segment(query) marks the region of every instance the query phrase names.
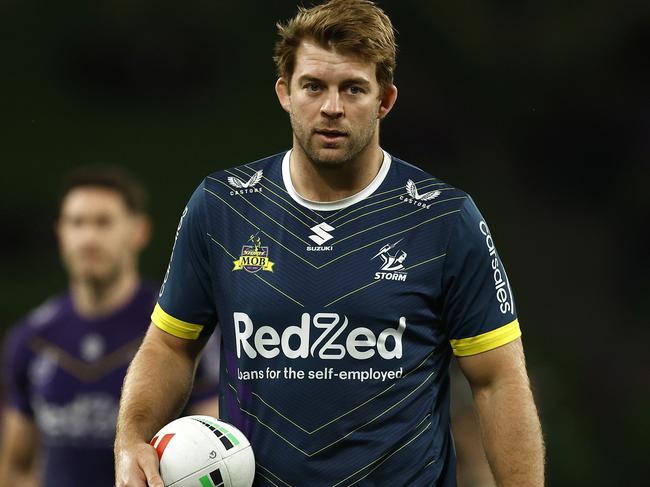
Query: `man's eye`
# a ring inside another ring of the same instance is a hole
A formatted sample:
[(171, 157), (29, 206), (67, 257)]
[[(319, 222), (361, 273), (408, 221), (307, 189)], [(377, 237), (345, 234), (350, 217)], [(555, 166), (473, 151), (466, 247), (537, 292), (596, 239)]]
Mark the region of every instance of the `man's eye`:
[(349, 88), (349, 92), (354, 95), (361, 94), (365, 93), (365, 90), (362, 88), (358, 86), (352, 86), (350, 87)]
[(67, 218), (65, 221), (68, 227), (77, 228), (81, 227), (84, 223), (84, 221), (82, 218), (74, 217), (72, 218)]
[(113, 219), (107, 216), (101, 216), (96, 219), (96, 225), (101, 228), (107, 228), (111, 227), (113, 223)]
[(315, 92), (319, 90), (320, 88), (320, 86), (316, 83), (308, 83), (303, 87), (308, 91)]

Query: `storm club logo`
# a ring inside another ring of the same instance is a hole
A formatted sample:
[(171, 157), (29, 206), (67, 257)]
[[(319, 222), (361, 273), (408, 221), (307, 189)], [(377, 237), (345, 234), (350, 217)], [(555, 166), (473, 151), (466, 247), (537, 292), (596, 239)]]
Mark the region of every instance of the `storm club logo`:
[(384, 280), (406, 281), (407, 273), (405, 270), (404, 262), (407, 256), (406, 252), (402, 250), (393, 251), (403, 239), (403, 238), (392, 244), (389, 243), (384, 245), (370, 260), (380, 257), (382, 261), (380, 269), (381, 272), (376, 272), (374, 279), (377, 280), (383, 279)]

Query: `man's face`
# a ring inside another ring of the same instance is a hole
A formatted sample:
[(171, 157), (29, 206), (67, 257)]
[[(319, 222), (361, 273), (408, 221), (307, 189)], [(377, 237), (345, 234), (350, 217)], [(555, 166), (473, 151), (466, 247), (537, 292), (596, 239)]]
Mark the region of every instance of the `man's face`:
[(357, 57), (322, 48), (314, 42), (306, 40), (302, 42), (296, 53), (295, 68), (289, 84), (281, 77), (276, 84), (276, 91), (283, 107), (289, 113), (295, 141), (315, 165), (336, 167), (352, 160), (372, 142), (378, 143), (378, 120), (386, 115), (392, 106), (397, 92), (393, 85), (389, 90), (388, 106), (386, 102), (386, 95), (382, 96), (376, 77), (376, 64)]
[(97, 286), (115, 281), (124, 271), (135, 267), (137, 254), (146, 243), (148, 234), (144, 217), (131, 213), (119, 193), (102, 187), (85, 186), (74, 189), (67, 194), (62, 203), (60, 215), (56, 228), (63, 262), (73, 281), (83, 281)]

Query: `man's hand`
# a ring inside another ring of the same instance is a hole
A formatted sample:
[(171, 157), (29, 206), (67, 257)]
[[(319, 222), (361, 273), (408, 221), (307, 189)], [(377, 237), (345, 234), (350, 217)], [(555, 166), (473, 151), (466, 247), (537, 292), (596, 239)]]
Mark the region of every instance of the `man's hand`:
[(116, 487), (164, 487), (159, 471), (159, 461), (155, 448), (146, 442), (166, 424), (179, 415), (191, 390), (193, 377), (200, 352), (207, 338), (196, 340), (185, 340), (171, 335), (152, 324), (130, 366), (124, 381), (116, 428), (115, 459)]
[(115, 455), (116, 487), (165, 487), (159, 473), (159, 460), (156, 451), (153, 446), (146, 443), (137, 443), (127, 446), (115, 446)]

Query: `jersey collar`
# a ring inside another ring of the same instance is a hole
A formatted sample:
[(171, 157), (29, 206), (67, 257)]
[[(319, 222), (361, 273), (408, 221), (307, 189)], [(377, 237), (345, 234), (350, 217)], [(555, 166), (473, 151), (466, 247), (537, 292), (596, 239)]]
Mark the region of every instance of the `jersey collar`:
[(290, 174), (290, 159), (292, 150), (287, 151), (282, 160), (282, 175), (284, 184), (288, 193), (294, 201), (303, 206), (312, 210), (325, 211), (341, 210), (350, 206), (366, 198), (376, 191), (383, 182), (390, 169), (392, 159), (390, 155), (382, 149), (383, 155), (383, 159), (382, 164), (378, 173), (372, 181), (364, 189), (357, 193), (348, 197), (339, 200), (328, 202), (320, 202), (307, 199), (298, 194), (293, 185)]

